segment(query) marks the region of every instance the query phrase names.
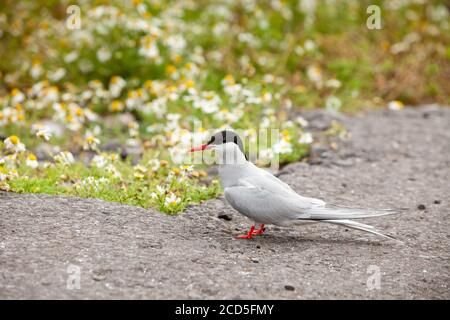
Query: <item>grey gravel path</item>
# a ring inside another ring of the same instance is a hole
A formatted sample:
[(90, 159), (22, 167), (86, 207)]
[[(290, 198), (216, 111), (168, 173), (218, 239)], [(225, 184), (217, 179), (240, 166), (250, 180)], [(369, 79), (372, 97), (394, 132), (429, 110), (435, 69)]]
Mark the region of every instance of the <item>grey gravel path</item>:
[[(429, 298), (450, 299), (450, 108), (437, 108), (433, 106), (399, 111), (375, 111), (356, 117), (345, 117), (341, 119), (353, 137), (347, 141), (337, 141), (337, 151), (322, 150), (313, 160), (314, 165), (299, 162), (282, 168), (280, 177), (300, 193), (345, 205), (380, 207), (410, 207), (409, 211), (402, 215), (373, 219), (367, 221), (405, 241), (404, 245), (356, 231), (328, 225), (315, 225), (293, 228), (269, 227), (266, 235), (250, 240), (236, 240), (234, 236), (246, 230), (250, 222), (235, 212), (220, 199), (209, 201), (175, 217), (148, 210), (95, 200), (39, 195), (21, 195), (0, 192), (0, 298), (65, 299), (130, 298), (246, 299), (373, 298), (416, 299)], [(80, 268), (80, 289), (67, 289), (69, 264)], [(327, 113), (308, 114), (312, 127), (319, 127), (329, 120)], [(380, 270), (380, 288), (368, 290), (367, 278)]]

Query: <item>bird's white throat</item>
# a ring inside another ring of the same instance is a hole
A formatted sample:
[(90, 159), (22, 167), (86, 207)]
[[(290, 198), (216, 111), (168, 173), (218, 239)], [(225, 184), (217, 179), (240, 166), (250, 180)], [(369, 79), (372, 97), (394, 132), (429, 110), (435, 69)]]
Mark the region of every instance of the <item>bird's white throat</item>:
[(219, 165), (219, 174), (221, 183), (223, 188), (234, 186), (238, 183), (239, 179), (248, 172), (248, 166), (252, 164), (246, 160), (245, 156), (239, 148), (235, 143), (224, 143), (226, 144), (219, 145), (215, 148), (216, 152), (216, 159)]
[(247, 163), (245, 156), (237, 145), (234, 143), (228, 142), (230, 143), (226, 143), (219, 145), (215, 146), (216, 158), (218, 165), (242, 165)]

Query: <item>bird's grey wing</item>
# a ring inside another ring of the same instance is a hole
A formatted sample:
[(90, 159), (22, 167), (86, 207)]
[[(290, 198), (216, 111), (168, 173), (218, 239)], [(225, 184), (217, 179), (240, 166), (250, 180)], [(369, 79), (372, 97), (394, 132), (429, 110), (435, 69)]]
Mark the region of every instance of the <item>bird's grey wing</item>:
[(308, 219), (309, 215), (305, 211), (305, 206), (299, 199), (288, 194), (283, 195), (261, 186), (252, 184), (244, 179), (240, 179), (240, 185), (229, 187), (225, 189), (225, 198), (233, 208), (255, 221), (261, 223), (280, 225), (290, 225), (292, 220), (303, 219)]
[(240, 183), (246, 183), (266, 190), (272, 193), (291, 198), (297, 200), (299, 205), (305, 208), (320, 206), (324, 206), (325, 202), (319, 199), (304, 197), (298, 194), (287, 184), (263, 169), (255, 168), (258, 170), (252, 170), (250, 175), (249, 175), (244, 178), (240, 179)]
[[(252, 170), (249, 175), (244, 178), (239, 179), (239, 184), (253, 186), (268, 191), (270, 194), (280, 196), (296, 206), (296, 208), (301, 208), (301, 212), (309, 218), (306, 219), (320, 220), (353, 219), (375, 217), (388, 215), (400, 212), (402, 210), (396, 209), (372, 209), (352, 208), (333, 205), (329, 205), (320, 199), (304, 197), (294, 192), (287, 192), (285, 187), (281, 183), (276, 183), (274, 179), (278, 179), (266, 172), (268, 174), (261, 174), (260, 172)], [(299, 219), (304, 219), (302, 215), (296, 218)]]
[(289, 185), (275, 176), (269, 172), (263, 169), (257, 167), (253, 164), (251, 164), (253, 168), (254, 175), (260, 175), (271, 181), (271, 182), (280, 186), (286, 191), (290, 193), (296, 193)]

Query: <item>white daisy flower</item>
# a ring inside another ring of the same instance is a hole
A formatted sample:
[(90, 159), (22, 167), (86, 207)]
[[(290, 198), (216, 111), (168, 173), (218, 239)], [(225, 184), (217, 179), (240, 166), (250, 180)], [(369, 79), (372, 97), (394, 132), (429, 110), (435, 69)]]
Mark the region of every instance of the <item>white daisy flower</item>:
[(95, 150), (100, 142), (100, 141), (94, 134), (93, 132), (87, 131), (84, 137), (85, 138), (84, 141), (83, 149), (86, 150)]
[(101, 155), (95, 155), (91, 161), (91, 164), (98, 168), (102, 168), (106, 166), (108, 162), (108, 160), (105, 156)]
[(306, 133), (303, 133), (298, 141), (299, 143), (304, 144), (311, 144), (313, 141), (312, 134), (308, 132), (304, 132)]
[(26, 161), (26, 165), (29, 167), (33, 168), (37, 168), (38, 166), (38, 162), (36, 156), (34, 154), (30, 153), (27, 157)]
[(51, 138), (52, 134), (52, 133), (48, 128), (44, 127), (45, 128), (38, 129), (36, 133), (36, 137), (43, 139), (46, 141), (47, 141)]
[(342, 104), (341, 100), (337, 97), (333, 96), (331, 96), (327, 98), (325, 103), (325, 107), (328, 111), (332, 111), (336, 112), (339, 111), (342, 105)]
[(98, 50), (96, 55), (98, 60), (102, 63), (103, 63), (111, 59), (112, 55), (111, 51), (107, 48), (105, 47), (103, 47)]
[(282, 154), (290, 153), (293, 151), (291, 143), (286, 139), (281, 139), (280, 141), (273, 146), (273, 150), (275, 153)]
[(75, 163), (75, 161), (74, 157), (72, 153), (68, 151), (63, 151), (54, 156), (53, 158), (55, 161), (56, 162), (61, 164), (67, 166), (71, 164)]
[(181, 202), (181, 198), (177, 197), (175, 194), (171, 193), (169, 195), (165, 197), (164, 206), (167, 208), (172, 208), (179, 204)]
[(25, 151), (25, 146), (24, 144), (20, 142), (20, 140), (17, 136), (13, 135), (4, 140), (4, 142), (6, 149), (15, 153), (17, 153)]
[(388, 103), (388, 107), (390, 110), (397, 111), (402, 110), (404, 108), (404, 104), (400, 101), (397, 100), (393, 101), (392, 101)]

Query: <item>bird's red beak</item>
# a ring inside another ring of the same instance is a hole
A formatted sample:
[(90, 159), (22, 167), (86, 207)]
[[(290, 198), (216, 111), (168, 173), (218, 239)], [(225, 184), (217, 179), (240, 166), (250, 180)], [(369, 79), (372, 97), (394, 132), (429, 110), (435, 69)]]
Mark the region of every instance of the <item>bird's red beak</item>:
[(206, 144), (204, 144), (198, 147), (194, 147), (190, 149), (190, 152), (202, 151), (208, 148), (208, 145)]

